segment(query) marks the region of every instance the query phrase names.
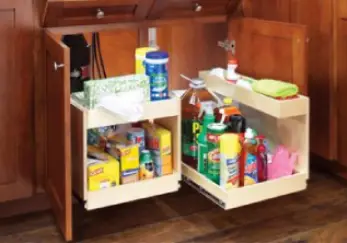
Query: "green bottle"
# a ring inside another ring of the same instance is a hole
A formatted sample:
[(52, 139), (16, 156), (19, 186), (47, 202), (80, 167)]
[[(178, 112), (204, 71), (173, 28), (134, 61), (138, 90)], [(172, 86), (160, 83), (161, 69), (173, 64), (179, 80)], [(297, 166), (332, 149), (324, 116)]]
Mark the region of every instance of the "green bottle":
[(207, 139), (207, 129), (208, 125), (214, 123), (215, 121), (214, 111), (215, 103), (210, 101), (206, 101), (208, 102), (201, 102), (201, 112), (202, 112), (206, 113), (204, 115), (202, 129), (199, 135), (198, 136), (198, 172), (202, 174), (206, 175), (207, 171), (207, 156), (208, 152)]

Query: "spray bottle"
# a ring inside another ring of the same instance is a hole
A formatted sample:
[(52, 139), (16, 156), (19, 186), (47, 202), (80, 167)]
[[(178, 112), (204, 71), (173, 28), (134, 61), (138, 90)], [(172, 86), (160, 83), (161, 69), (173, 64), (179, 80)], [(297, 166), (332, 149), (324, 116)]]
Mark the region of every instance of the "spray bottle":
[(198, 171), (202, 174), (206, 174), (207, 170), (207, 156), (208, 152), (207, 139), (207, 129), (208, 125), (215, 122), (214, 110), (216, 107), (216, 103), (212, 101), (206, 101), (200, 103), (200, 112), (199, 117), (203, 115), (204, 113), (202, 129), (198, 137)]
[(264, 141), (265, 137), (261, 135), (256, 136), (256, 138), (258, 140), (257, 153), (257, 163), (258, 177), (258, 181), (261, 182), (265, 181), (268, 179), (267, 172), (268, 168), (267, 165), (268, 161), (267, 156), (267, 150), (265, 144), (264, 146)]
[(228, 124), (230, 120), (230, 118), (234, 115), (241, 115), (241, 114), (240, 110), (236, 107), (235, 106), (231, 106), (231, 103), (230, 105), (219, 108), (219, 113), (221, 114), (221, 118), (220, 123)]
[(201, 112), (200, 105), (201, 102), (211, 101), (219, 105), (221, 102), (218, 96), (211, 92), (207, 89), (204, 80), (198, 79), (191, 79), (183, 75), (180, 76), (189, 82), (190, 87), (184, 94), (181, 98), (182, 126), (182, 161), (187, 165), (197, 170), (198, 158), (198, 136), (201, 131), (202, 127), (202, 122), (199, 116)]

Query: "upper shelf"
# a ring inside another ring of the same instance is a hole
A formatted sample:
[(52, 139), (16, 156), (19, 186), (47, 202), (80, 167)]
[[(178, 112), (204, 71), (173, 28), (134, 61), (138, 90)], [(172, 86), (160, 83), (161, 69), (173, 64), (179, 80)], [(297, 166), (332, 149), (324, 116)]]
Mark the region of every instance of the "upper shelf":
[(214, 22), (225, 20), (227, 16), (233, 14), (243, 0), (47, 0), (43, 16), (43, 23), (44, 27), (74, 26), (81, 25), (96, 25), (114, 23), (122, 23), (151, 21), (158, 20), (173, 20), (191, 18), (201, 18), (212, 17)]
[[(88, 129), (108, 126), (122, 124), (126, 124), (130, 122), (126, 120), (120, 116), (102, 108), (89, 109), (85, 107), (76, 100), (71, 97), (70, 103), (75, 107), (82, 111), (84, 115), (86, 120), (86, 124), (85, 124)], [(147, 102), (143, 104), (143, 113), (138, 121), (149, 120), (170, 117), (176, 116), (180, 116), (181, 109), (180, 108), (181, 104), (180, 99), (175, 97), (171, 97), (170, 99), (166, 100), (157, 101), (151, 102)]]
[(207, 87), (213, 91), (225, 96), (229, 96), (241, 103), (247, 106), (266, 114), (280, 119), (292, 117), (309, 114), (309, 100), (307, 97), (299, 95), (299, 97), (294, 99), (286, 100), (278, 100), (252, 91), (234, 84), (229, 83), (215, 75), (210, 75), (208, 71), (200, 71), (199, 76), (205, 80)]

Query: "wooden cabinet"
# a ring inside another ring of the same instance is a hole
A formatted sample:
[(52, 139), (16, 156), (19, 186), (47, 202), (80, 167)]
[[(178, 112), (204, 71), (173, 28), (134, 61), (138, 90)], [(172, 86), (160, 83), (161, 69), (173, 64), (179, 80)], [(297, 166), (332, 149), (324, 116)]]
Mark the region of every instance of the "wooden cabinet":
[(0, 71), (1, 75), (0, 86), (0, 95), (1, 99), (0, 108), (0, 135), (2, 139), (0, 146), (0, 202), (29, 197), (33, 194), (34, 160), (35, 156), (34, 151), (34, 132), (33, 77), (32, 53), (33, 45), (33, 19), (30, 10), (32, 6), (30, 1), (10, 0), (0, 2)]
[(44, 26), (58, 26), (79, 25), (100, 24), (122, 22), (140, 21), (146, 18), (148, 11), (154, 0), (91, 0), (52, 0), (47, 0), (44, 16)]
[[(69, 67), (69, 49), (61, 43), (57, 36), (74, 31), (78, 33), (101, 31), (105, 27), (109, 31), (116, 30), (122, 23), (109, 26), (90, 26), (86, 28), (82, 26), (72, 28), (46, 28), (45, 35), (47, 102), (47, 175), (46, 179), (48, 194), (51, 200), (59, 226), (66, 240), (72, 240), (72, 194), (73, 187), (85, 202), (86, 209), (90, 210), (106, 206), (114, 205), (128, 201), (134, 200), (134, 195), (131, 191), (125, 196), (114, 197), (110, 194), (100, 193), (85, 193), (85, 167), (83, 160), (78, 162), (73, 158), (84, 158), (82, 145), (77, 140), (85, 141), (84, 130), (88, 123), (82, 122), (93, 113), (79, 108), (75, 105), (70, 106)], [(252, 54), (256, 55), (258, 45), (265, 44), (270, 61), (276, 59), (285, 66), (276, 66), (262, 70), (257, 61), (248, 66), (245, 59), (242, 68), (245, 73), (251, 73), (255, 70), (266, 77), (274, 77), (287, 80), (302, 85), (306, 73), (305, 66), (298, 70), (295, 66), (305, 63), (306, 33), (304, 26), (278, 23), (253, 19), (232, 19), (227, 23), (230, 25), (229, 30), (225, 29), (223, 36), (228, 36), (241, 42), (257, 30), (259, 34), (257, 42), (247, 42), (248, 46), (240, 44), (238, 52), (245, 53), (252, 49)], [(248, 195), (249, 199), (225, 208), (227, 209), (251, 203), (269, 198), (294, 192), (305, 188), (308, 175), (305, 168), (305, 173), (293, 178), (294, 188), (255, 198), (245, 192), (240, 192)], [(167, 181), (163, 181), (162, 186), (169, 185), (171, 189), (165, 191), (173, 191), (179, 189), (173, 181), (178, 179), (168, 177)], [(277, 43), (278, 38), (282, 43), (281, 47), (286, 55), (277, 56), (277, 49), (271, 50), (271, 46)], [(197, 58), (204, 55), (204, 49), (210, 48), (206, 46), (202, 51), (196, 52)], [(115, 194), (125, 192), (121, 187), (114, 189)], [(161, 194), (163, 189), (158, 187), (153, 195)], [(167, 23), (156, 20), (155, 25), (161, 26)], [(78, 175), (76, 181), (72, 179), (73, 170)], [(130, 185), (124, 189), (135, 190), (135, 185)], [(169, 123), (177, 127), (177, 122), (163, 121), (163, 123)], [(175, 50), (169, 48), (170, 55), (175, 56)], [(95, 117), (102, 120), (102, 116), (98, 115), (91, 118), (95, 122)], [(299, 49), (303, 53), (299, 55), (295, 54)], [(148, 186), (146, 182), (140, 186), (145, 188)], [(266, 40), (261, 39), (261, 35), (266, 35)], [(75, 149), (71, 156), (71, 146)], [(287, 62), (287, 58), (291, 58), (292, 62)], [(211, 193), (221, 194), (215, 190)], [(146, 197), (142, 192), (140, 198)], [(209, 188), (211, 183), (205, 183)], [(307, 160), (307, 155), (302, 156)], [(176, 38), (172, 38), (172, 44)], [(175, 59), (176, 63), (181, 60)], [(174, 0), (169, 3), (176, 3)], [(211, 43), (217, 46), (218, 43)], [(186, 58), (183, 54), (182, 59)], [(271, 184), (269, 188), (275, 185)], [(293, 77), (301, 77), (299, 79)]]
[[(324, 166), (347, 179), (347, 173), (345, 171), (347, 167), (347, 155), (345, 147), (347, 146), (346, 134), (347, 132), (345, 124), (347, 120), (345, 109), (346, 97), (346, 82), (347, 74), (345, 66), (347, 54), (346, 55), (347, 47), (345, 41), (347, 30), (347, 5), (345, 0), (319, 0), (315, 1), (307, 0), (247, 0), (248, 11), (246, 12), (246, 16), (267, 20), (272, 20), (291, 23), (297, 23), (307, 26), (308, 42), (308, 57), (307, 68), (308, 80), (307, 85), (308, 89), (308, 93), (311, 99), (311, 129), (310, 133), (311, 145), (311, 152), (329, 161), (325, 161), (323, 165)], [(308, 14), (307, 9), (309, 9), (316, 14)]]
[(160, 19), (173, 20), (188, 18), (198, 18), (207, 17), (210, 19), (202, 21), (215, 22), (225, 21), (228, 15), (232, 14), (242, 2), (241, 0), (152, 0), (46, 0), (46, 7), (44, 11), (43, 21), (45, 26), (53, 27), (62, 26), (91, 25), (115, 23), (122, 23), (127, 24), (136, 22), (138, 23), (147, 20), (151, 21)]

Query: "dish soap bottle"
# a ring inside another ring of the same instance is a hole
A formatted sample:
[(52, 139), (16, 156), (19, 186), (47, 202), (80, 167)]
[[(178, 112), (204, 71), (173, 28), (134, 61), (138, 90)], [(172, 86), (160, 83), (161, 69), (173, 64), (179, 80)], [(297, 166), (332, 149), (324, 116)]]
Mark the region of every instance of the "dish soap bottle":
[(214, 123), (215, 121), (214, 111), (215, 103), (211, 101), (200, 102), (201, 110), (200, 114), (205, 114), (203, 117), (203, 122), (201, 131), (199, 135), (198, 136), (198, 170), (200, 173), (205, 175), (207, 171), (207, 156), (208, 152), (207, 139), (207, 129), (208, 125)]
[(244, 164), (243, 169), (244, 167), (243, 175), (244, 173), (243, 181), (242, 185), (243, 183), (244, 186), (258, 183), (257, 161), (257, 143), (255, 139), (254, 138), (254, 132), (251, 128), (247, 128), (245, 133), (244, 148)]
[(217, 104), (221, 103), (217, 96), (207, 90), (206, 85), (204, 81), (200, 79), (190, 79), (181, 74), (181, 76), (186, 80), (190, 81), (190, 88), (186, 91), (182, 97), (181, 103), (182, 121), (182, 161), (186, 164), (197, 170), (198, 160), (198, 136), (201, 130), (201, 117), (199, 117), (200, 111), (200, 103), (207, 101), (215, 102)]

